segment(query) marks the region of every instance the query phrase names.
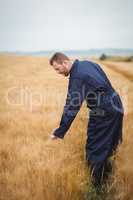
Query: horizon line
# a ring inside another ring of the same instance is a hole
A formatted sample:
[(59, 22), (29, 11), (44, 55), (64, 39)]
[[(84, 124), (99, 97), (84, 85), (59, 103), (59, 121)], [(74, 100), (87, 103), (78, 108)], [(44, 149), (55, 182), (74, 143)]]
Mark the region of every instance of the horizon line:
[(133, 48), (120, 48), (110, 47), (107, 47), (103, 48), (94, 48), (84, 49), (86, 48), (82, 49), (84, 48), (80, 49), (55, 49), (41, 50), (0, 50), (0, 53), (7, 52), (33, 52), (31, 53), (38, 52), (48, 52), (59, 51), (57, 52), (66, 51), (83, 51), (98, 50), (112, 50), (110, 49), (115, 50), (133, 50)]

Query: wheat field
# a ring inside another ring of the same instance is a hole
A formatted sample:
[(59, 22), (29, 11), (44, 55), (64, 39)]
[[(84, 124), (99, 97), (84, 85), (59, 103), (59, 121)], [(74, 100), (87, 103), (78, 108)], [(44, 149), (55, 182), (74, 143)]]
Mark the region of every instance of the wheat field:
[[(42, 57), (4, 55), (0, 55), (0, 143), (0, 200), (63, 200), (78, 200), (91, 199), (91, 194), (88, 192), (91, 186), (90, 183), (89, 170), (85, 161), (85, 145), (87, 134), (88, 110), (84, 102), (81, 109), (63, 140), (50, 140), (50, 135), (54, 129), (58, 127), (66, 98), (68, 79), (56, 73), (48, 63), (48, 58)], [(102, 63), (101, 65), (107, 74), (115, 88), (121, 96), (125, 108), (124, 125), (123, 123), (124, 140), (118, 151), (115, 163), (115, 169), (109, 189), (109, 198), (120, 200), (127, 200), (132, 199), (133, 177), (132, 157), (133, 153), (133, 140), (132, 136), (133, 126), (132, 122), (133, 114), (132, 101), (133, 103), (133, 87), (132, 78), (127, 76), (133, 74), (133, 69), (126, 64), (122, 63), (122, 66), (127, 67), (127, 70), (122, 70), (121, 63), (110, 64)], [(97, 199), (94, 195), (92, 199)]]

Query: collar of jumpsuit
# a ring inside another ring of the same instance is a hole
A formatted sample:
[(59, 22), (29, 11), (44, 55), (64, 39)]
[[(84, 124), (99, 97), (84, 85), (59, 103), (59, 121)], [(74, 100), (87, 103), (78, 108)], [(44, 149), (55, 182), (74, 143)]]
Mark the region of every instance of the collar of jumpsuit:
[(69, 79), (70, 77), (71, 76), (75, 69), (75, 66), (78, 64), (79, 60), (78, 59), (74, 59), (76, 60), (74, 61), (70, 70), (69, 74), (69, 76), (70, 74)]

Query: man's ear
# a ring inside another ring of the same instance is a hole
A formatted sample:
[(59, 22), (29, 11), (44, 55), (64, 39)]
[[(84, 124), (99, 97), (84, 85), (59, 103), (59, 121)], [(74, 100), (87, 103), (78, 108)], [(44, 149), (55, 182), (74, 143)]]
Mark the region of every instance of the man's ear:
[(65, 65), (68, 64), (68, 60), (64, 60), (63, 62)]

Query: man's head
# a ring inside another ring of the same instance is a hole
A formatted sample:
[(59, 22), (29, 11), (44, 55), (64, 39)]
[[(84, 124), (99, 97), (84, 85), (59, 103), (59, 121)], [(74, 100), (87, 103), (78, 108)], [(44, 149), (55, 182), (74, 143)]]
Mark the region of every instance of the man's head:
[(72, 64), (70, 60), (65, 54), (58, 52), (56, 53), (51, 57), (49, 61), (50, 65), (54, 66), (53, 67), (57, 72), (58, 73), (63, 75), (64, 76), (68, 76), (71, 68)]

